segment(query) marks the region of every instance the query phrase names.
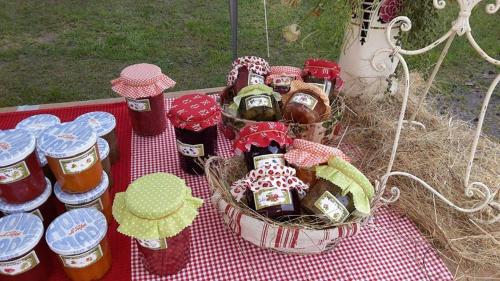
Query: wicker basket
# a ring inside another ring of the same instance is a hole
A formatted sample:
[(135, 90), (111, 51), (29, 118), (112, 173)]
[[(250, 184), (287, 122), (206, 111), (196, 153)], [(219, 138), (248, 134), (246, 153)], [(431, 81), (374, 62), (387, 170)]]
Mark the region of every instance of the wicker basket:
[[(344, 238), (354, 236), (362, 230), (362, 226), (369, 221), (371, 217), (353, 219), (345, 223), (331, 226), (321, 226), (303, 225), (296, 223), (281, 223), (273, 221), (258, 214), (243, 204), (236, 202), (230, 193), (229, 188), (232, 183), (246, 174), (246, 168), (241, 157), (234, 157), (226, 159), (218, 157), (211, 157), (205, 164), (205, 170), (207, 179), (212, 192), (211, 202), (221, 216), (224, 222), (233, 233), (259, 247), (289, 254), (317, 254), (326, 252), (334, 248)], [(372, 203), (373, 212), (381, 204), (376, 204), (379, 200), (380, 195), (378, 193)]]

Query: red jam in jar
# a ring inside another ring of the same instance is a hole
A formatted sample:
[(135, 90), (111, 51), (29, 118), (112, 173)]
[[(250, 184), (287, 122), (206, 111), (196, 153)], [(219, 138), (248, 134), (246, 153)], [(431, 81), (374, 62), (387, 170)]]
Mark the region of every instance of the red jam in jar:
[(236, 59), (232, 64), (232, 69), (228, 75), (227, 80), (228, 86), (232, 86), (236, 94), (242, 89), (247, 86), (252, 85), (260, 84), (264, 84), (266, 76), (269, 73), (270, 69), (268, 62), (262, 58), (254, 56), (245, 56)]
[(44, 229), (42, 222), (39, 217), (28, 213), (17, 213), (0, 218), (0, 281), (42, 281), (47, 280), (51, 272), (51, 259), (47, 248), (41, 239), (43, 237)]
[(35, 150), (36, 144), (35, 136), (23, 129), (13, 129), (9, 130), (0, 131), (0, 198), (6, 202), (12, 204), (20, 204), (34, 199), (45, 191), (46, 184), (45, 177)]
[(161, 93), (155, 96), (138, 99), (126, 98), (129, 114), (133, 129), (135, 133), (141, 136), (154, 136), (163, 133), (166, 127), (166, 122), (164, 112), (164, 97)]

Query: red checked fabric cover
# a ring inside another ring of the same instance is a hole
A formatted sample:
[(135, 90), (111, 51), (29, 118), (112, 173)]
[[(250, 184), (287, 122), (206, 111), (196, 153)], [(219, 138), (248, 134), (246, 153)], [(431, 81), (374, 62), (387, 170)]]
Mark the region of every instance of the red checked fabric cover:
[(245, 126), (240, 132), (239, 137), (234, 144), (235, 153), (239, 155), (244, 152), (249, 151), (252, 145), (259, 147), (265, 147), (269, 146), (272, 141), (276, 142), (281, 146), (286, 146), (291, 144), (292, 140), (287, 134), (288, 129), (286, 125), (282, 123), (278, 122), (258, 122), (260, 123)]
[(293, 142), (293, 148), (291, 149), (284, 155), (287, 162), (295, 165), (301, 168), (311, 168), (318, 165), (328, 162), (329, 158), (333, 156), (339, 157), (345, 161), (350, 162), (351, 160), (348, 156), (344, 154), (341, 150), (336, 148), (300, 139), (295, 139)]
[(231, 193), (238, 203), (242, 199), (246, 190), (248, 189), (254, 192), (258, 191), (261, 188), (265, 188), (274, 187), (280, 189), (289, 190), (296, 189), (301, 198), (305, 195), (305, 191), (310, 187), (295, 176), (296, 170), (290, 167), (278, 165), (267, 165), (258, 169), (254, 169), (247, 174), (245, 178), (237, 181), (231, 186)]
[(302, 71), (300, 68), (289, 66), (272, 66), (271, 65), (269, 74), (266, 78), (266, 84), (270, 84), (273, 80), (273, 78), (277, 78), (283, 76), (287, 76), (292, 77), (296, 80), (298, 80), (302, 81)]
[(248, 70), (261, 76), (265, 76), (269, 73), (270, 69), (268, 62), (262, 58), (254, 56), (245, 56), (236, 59), (232, 64), (232, 69), (229, 73), (227, 77), (227, 85), (232, 86), (236, 82), (238, 75), (239, 69), (243, 66), (247, 66)]
[(177, 83), (161, 72), (161, 69), (155, 65), (143, 63), (129, 66), (125, 68), (121, 71), (120, 77), (111, 81), (113, 91), (123, 97), (135, 99), (150, 97), (160, 94), (165, 90), (174, 86)]
[(336, 80), (336, 78), (340, 76), (340, 68), (335, 62), (327, 60), (317, 59), (307, 59), (304, 65), (304, 74), (312, 76), (318, 78), (325, 78), (332, 81)]
[(168, 114), (168, 118), (169, 118), (174, 127), (194, 131), (199, 131), (215, 125), (221, 120), (221, 109), (214, 99), (205, 95), (196, 93), (179, 97), (173, 101), (171, 109)]

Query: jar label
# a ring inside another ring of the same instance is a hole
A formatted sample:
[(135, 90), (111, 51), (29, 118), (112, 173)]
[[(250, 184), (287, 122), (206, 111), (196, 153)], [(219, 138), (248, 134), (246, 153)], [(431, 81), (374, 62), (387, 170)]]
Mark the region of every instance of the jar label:
[(100, 244), (99, 245), (92, 249), (82, 254), (71, 256), (66, 256), (60, 255), (64, 267), (73, 268), (83, 268), (88, 266), (96, 262), (100, 259), (102, 258), (103, 254)]
[(154, 250), (159, 250), (168, 248), (166, 238), (162, 238), (164, 239), (156, 239), (148, 240), (136, 239), (138, 242), (142, 247)]
[(261, 168), (267, 165), (276, 165), (276, 164), (284, 166), (285, 164), (284, 154), (268, 154), (264, 155), (260, 155), (253, 158), (254, 164), (255, 169)]
[(248, 85), (263, 84), (265, 83), (265, 81), (264, 77), (255, 73), (251, 72), (249, 72), (248, 77)]
[(293, 77), (287, 76), (281, 76), (277, 77), (273, 77), (272, 80), (272, 85), (274, 86), (283, 87), (287, 87), (291, 85), (291, 83), (294, 79)]
[(273, 107), (272, 104), (271, 97), (266, 95), (255, 95), (257, 96), (252, 96), (246, 99), (245, 102), (246, 106), (246, 110), (249, 110), (256, 107), (267, 107), (271, 108)]
[(151, 111), (151, 108), (149, 99), (128, 99), (127, 97), (126, 101), (128, 106), (131, 110), (140, 112)]
[(41, 212), (39, 209), (36, 209), (32, 211), (31, 214), (33, 214), (40, 218), (42, 221), (44, 220)]
[(37, 266), (40, 262), (34, 250), (33, 250), (26, 255), (18, 259), (11, 261), (4, 262), (0, 262), (0, 274), (4, 275), (8, 275), (12, 276), (21, 274), (30, 270)]
[(66, 210), (70, 211), (71, 210), (81, 208), (94, 208), (102, 212), (103, 210), (103, 205), (100, 197), (90, 202), (84, 204), (76, 205), (65, 204)]
[(291, 101), (292, 103), (296, 103), (301, 104), (305, 106), (311, 110), (313, 110), (318, 102), (318, 100), (314, 97), (310, 95), (303, 93), (297, 93), (292, 97)]
[(336, 223), (340, 223), (346, 220), (349, 215), (349, 212), (343, 204), (334, 196), (330, 192), (326, 191), (315, 201), (314, 206), (316, 207), (329, 218), (332, 222)]
[(94, 165), (97, 161), (99, 159), (97, 153), (95, 146), (93, 146), (90, 150), (78, 156), (71, 158), (67, 158), (59, 160), (60, 165), (62, 170), (64, 174), (75, 174), (80, 173), (88, 169)]
[(265, 189), (261, 189), (253, 193), (256, 211), (257, 210), (277, 205), (286, 205), (291, 204), (292, 200), (291, 199), (291, 195), (289, 190), (280, 189), (276, 188), (269, 188)]
[(325, 80), (324, 83), (307, 83), (313, 85), (319, 88), (325, 92), (327, 94), (329, 94), (332, 85), (331, 81), (327, 80)]
[(19, 181), (26, 178), (30, 175), (30, 172), (24, 160), (21, 162), (17, 163), (9, 166), (0, 168), (0, 184), (7, 184)]
[(185, 156), (192, 157), (201, 157), (205, 156), (204, 149), (204, 145), (202, 144), (184, 144), (178, 140), (176, 141), (177, 145), (177, 148), (180, 153)]

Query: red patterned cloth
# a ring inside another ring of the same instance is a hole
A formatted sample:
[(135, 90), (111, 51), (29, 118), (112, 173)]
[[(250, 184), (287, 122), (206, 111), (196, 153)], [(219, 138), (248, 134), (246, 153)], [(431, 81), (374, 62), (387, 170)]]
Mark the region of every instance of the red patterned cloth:
[(235, 153), (239, 155), (244, 152), (249, 151), (252, 145), (259, 147), (266, 147), (270, 145), (272, 141), (276, 142), (281, 146), (287, 146), (291, 144), (292, 140), (287, 134), (288, 128), (284, 123), (276, 122), (258, 122), (260, 123), (245, 126), (240, 132), (238, 137), (239, 138), (235, 140), (234, 145)]
[(309, 59), (305, 61), (303, 73), (307, 75), (313, 76), (317, 78), (324, 78), (332, 81), (336, 80), (336, 78), (340, 76), (340, 66), (332, 61), (321, 59)]
[(248, 70), (261, 76), (265, 76), (269, 73), (270, 69), (268, 62), (264, 59), (259, 57), (253, 56), (245, 56), (236, 59), (232, 64), (232, 69), (229, 73), (227, 77), (227, 85), (232, 86), (236, 81), (238, 77), (239, 69), (243, 66), (247, 66)]
[(284, 76), (292, 77), (294, 80), (298, 80), (302, 81), (302, 71), (300, 68), (289, 66), (270, 66), (270, 71), (267, 77), (266, 78), (266, 84), (270, 84), (272, 83), (274, 78), (278, 78)]
[(195, 93), (176, 98), (173, 102), (171, 109), (168, 113), (168, 117), (170, 120), (174, 127), (185, 129), (197, 132), (217, 124), (221, 119), (221, 108), (214, 99), (202, 94)]
[(113, 91), (126, 98), (138, 99), (157, 95), (161, 93), (165, 90), (175, 86), (176, 82), (161, 72), (161, 69), (155, 65), (143, 63), (131, 65), (125, 68), (121, 71), (120, 77), (111, 81)]
[(316, 143), (301, 139), (295, 139), (293, 142), (293, 147), (284, 155), (286, 160), (289, 164), (293, 164), (301, 168), (311, 168), (318, 165), (328, 162), (329, 158), (333, 156), (339, 157), (348, 162), (352, 160), (347, 156), (339, 149), (332, 147)]

